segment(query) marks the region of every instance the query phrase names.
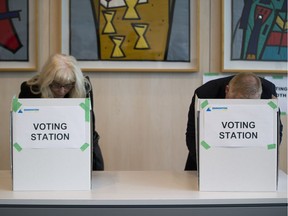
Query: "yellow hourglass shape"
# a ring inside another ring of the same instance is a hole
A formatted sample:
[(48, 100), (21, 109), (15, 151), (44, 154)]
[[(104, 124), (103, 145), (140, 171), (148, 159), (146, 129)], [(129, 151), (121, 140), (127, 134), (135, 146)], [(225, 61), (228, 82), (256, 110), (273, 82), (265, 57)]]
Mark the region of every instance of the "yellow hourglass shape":
[(125, 1), (127, 8), (126, 12), (124, 16), (124, 19), (139, 19), (138, 13), (137, 12), (135, 8), (138, 2), (138, 0), (125, 0)]
[(115, 44), (114, 48), (112, 52), (111, 58), (118, 58), (125, 57), (125, 56), (122, 50), (121, 49), (121, 45), (123, 42), (125, 38), (125, 36), (112, 36), (110, 37), (114, 44)]
[(112, 21), (115, 15), (115, 11), (103, 11), (103, 15), (104, 15), (106, 21), (105, 25), (103, 29), (103, 34), (107, 34), (116, 33), (116, 31), (113, 25)]
[(136, 49), (148, 49), (150, 48), (148, 43), (145, 37), (145, 34), (149, 25), (148, 24), (144, 24), (140, 23), (142, 24), (138, 23), (140, 24), (132, 24), (132, 25), (134, 29), (138, 35), (139, 37), (136, 43), (135, 48)]

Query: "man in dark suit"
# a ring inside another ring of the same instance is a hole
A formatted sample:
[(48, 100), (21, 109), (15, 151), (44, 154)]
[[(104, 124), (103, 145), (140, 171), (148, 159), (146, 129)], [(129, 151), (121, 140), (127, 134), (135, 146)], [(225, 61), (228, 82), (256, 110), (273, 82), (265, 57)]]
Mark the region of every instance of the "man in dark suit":
[[(210, 81), (204, 84), (195, 90), (189, 110), (188, 116), (188, 120), (186, 132), (186, 144), (188, 148), (189, 152), (188, 157), (186, 163), (185, 170), (197, 170), (196, 150), (195, 129), (195, 97), (201, 98), (218, 99), (216, 98), (223, 99), (225, 98), (230, 99), (268, 99), (277, 98), (276, 88), (274, 84), (269, 81), (257, 76), (252, 73), (244, 73), (244, 72), (236, 75), (218, 79)], [(282, 137), (282, 132), (283, 126), (280, 120), (280, 141)]]

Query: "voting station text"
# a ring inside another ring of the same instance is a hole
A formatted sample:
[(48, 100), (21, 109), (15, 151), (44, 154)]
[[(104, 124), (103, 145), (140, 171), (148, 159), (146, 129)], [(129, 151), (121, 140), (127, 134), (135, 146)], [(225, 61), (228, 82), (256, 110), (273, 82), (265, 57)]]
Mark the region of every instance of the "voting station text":
[(221, 131), (219, 134), (219, 138), (222, 139), (258, 139), (258, 132), (252, 131), (235, 131), (235, 129), (255, 129), (256, 125), (254, 121), (249, 122), (237, 121), (230, 121), (226, 122), (221, 122), (222, 128), (225, 129), (230, 129), (234, 131)]
[(47, 140), (69, 140), (70, 136), (70, 134), (64, 131), (67, 131), (67, 123), (33, 123), (33, 127), (36, 132), (31, 134), (31, 139), (32, 141)]

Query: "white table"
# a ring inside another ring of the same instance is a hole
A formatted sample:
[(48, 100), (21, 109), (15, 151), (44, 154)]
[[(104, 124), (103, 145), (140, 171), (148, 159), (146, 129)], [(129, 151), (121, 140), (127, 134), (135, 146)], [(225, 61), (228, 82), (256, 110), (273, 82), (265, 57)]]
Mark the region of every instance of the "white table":
[(198, 190), (197, 176), (197, 172), (171, 171), (115, 171), (93, 172), (92, 181), (92, 189), (89, 191), (12, 191), (11, 171), (0, 171), (0, 215), (42, 215), (67, 215), (71, 216), (78, 215), (84, 216), (89, 215), (107, 215), (111, 216), (126, 215), (162, 215), (169, 216), (175, 215), (179, 216), (184, 215), (200, 215), (227, 216), (236, 215), (287, 216), (287, 175), (281, 171), (279, 173), (279, 184), (277, 192), (202, 192)]

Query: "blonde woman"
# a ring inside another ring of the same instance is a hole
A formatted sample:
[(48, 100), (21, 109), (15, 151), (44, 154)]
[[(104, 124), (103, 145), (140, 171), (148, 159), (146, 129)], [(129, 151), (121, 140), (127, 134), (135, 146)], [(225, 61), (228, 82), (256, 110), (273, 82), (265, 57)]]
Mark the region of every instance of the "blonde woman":
[[(92, 110), (93, 111), (93, 94), (91, 84), (88, 77), (84, 76), (75, 58), (72, 56), (60, 54), (55, 54), (48, 59), (41, 72), (36, 75), (29, 80), (21, 84), (21, 90), (18, 98), (81, 98), (90, 97), (92, 105)], [(95, 129), (95, 121), (94, 112), (92, 113), (93, 125), (93, 170), (104, 170), (104, 164), (102, 155), (101, 150), (98, 143), (99, 137), (98, 133)]]

